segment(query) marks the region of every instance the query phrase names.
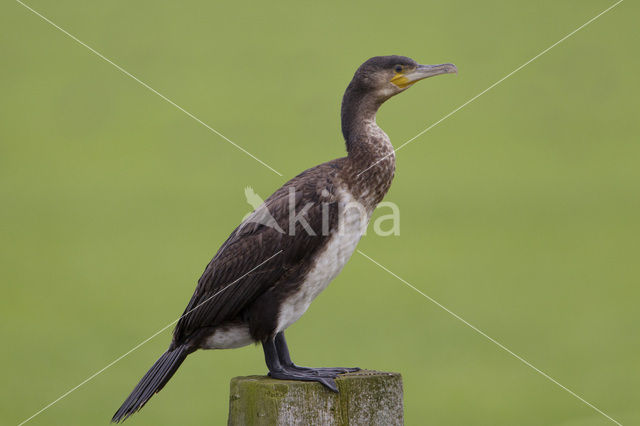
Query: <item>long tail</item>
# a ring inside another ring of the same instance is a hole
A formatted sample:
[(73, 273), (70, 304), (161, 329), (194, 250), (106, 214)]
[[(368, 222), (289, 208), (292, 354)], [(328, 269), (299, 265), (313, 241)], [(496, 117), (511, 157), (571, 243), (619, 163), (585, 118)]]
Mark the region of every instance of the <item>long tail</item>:
[(125, 420), (130, 416), (142, 408), (153, 395), (161, 390), (177, 370), (189, 353), (186, 346), (178, 346), (165, 352), (154, 364), (143, 377), (122, 405), (114, 415), (111, 421), (116, 423)]

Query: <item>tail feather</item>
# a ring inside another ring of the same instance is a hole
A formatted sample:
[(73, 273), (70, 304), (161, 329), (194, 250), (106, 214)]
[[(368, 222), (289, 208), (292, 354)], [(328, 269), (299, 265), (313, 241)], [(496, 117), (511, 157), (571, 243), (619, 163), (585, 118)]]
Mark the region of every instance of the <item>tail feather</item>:
[(189, 352), (185, 346), (179, 346), (166, 352), (160, 357), (143, 377), (112, 418), (112, 422), (120, 422), (125, 420), (130, 416), (142, 408), (153, 395), (161, 390), (174, 374), (185, 359)]

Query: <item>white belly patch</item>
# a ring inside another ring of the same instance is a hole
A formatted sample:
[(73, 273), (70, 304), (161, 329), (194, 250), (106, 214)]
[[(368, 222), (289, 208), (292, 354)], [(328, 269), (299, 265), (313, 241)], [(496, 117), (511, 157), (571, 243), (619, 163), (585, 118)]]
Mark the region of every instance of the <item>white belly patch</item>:
[(328, 285), (340, 272), (353, 253), (358, 243), (365, 231), (370, 217), (370, 212), (366, 211), (364, 207), (354, 199), (350, 192), (346, 190), (339, 190), (339, 218), (337, 230), (333, 232), (322, 252), (318, 254), (312, 267), (297, 291), (286, 299), (280, 308), (278, 319), (277, 332), (283, 331), (300, 318), (306, 311), (311, 303)]
[(233, 324), (223, 324), (216, 328), (215, 332), (206, 339), (203, 344), (203, 348), (208, 349), (231, 349), (246, 346), (254, 342), (250, 334), (248, 324), (235, 323)]

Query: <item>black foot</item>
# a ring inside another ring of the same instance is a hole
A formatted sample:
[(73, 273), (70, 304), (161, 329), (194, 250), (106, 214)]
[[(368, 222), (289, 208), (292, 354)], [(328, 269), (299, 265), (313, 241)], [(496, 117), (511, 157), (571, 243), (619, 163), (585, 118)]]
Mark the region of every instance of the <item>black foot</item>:
[(278, 379), (282, 379), (308, 381), (315, 381), (321, 383), (330, 390), (337, 393), (338, 389), (334, 379), (340, 374), (358, 371), (361, 368), (345, 368), (341, 367), (329, 368), (317, 368), (297, 366), (292, 362), (284, 335), (284, 332), (279, 332), (273, 339), (263, 341), (263, 347), (265, 354), (265, 360), (269, 369), (269, 376)]
[(348, 368), (342, 367), (322, 368), (304, 367), (295, 365), (291, 359), (285, 337), (283, 332), (279, 332), (274, 339), (274, 344), (280, 365), (289, 371), (309, 374), (315, 376), (335, 378), (339, 374), (359, 371), (361, 368)]
[(337, 393), (339, 392), (337, 385), (334, 379), (338, 374), (320, 376), (322, 375), (311, 374), (310, 372), (285, 369), (280, 370), (273, 370), (268, 373), (269, 376), (276, 379), (288, 380), (311, 381), (319, 382), (331, 391)]
[(287, 367), (289, 369), (297, 372), (297, 371), (322, 377), (330, 377), (335, 378), (336, 375), (347, 373), (356, 372), (361, 369), (357, 367), (350, 368), (344, 367), (331, 367), (327, 368), (323, 367), (318, 368), (310, 367), (304, 367), (293, 364)]

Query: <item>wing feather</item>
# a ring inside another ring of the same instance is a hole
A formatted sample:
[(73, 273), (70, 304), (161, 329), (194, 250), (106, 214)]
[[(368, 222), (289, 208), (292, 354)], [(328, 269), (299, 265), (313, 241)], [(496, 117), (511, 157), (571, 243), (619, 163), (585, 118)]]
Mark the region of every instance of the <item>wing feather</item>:
[[(203, 327), (211, 327), (236, 318), (261, 295), (284, 278), (300, 262), (310, 257), (321, 247), (328, 235), (322, 235), (322, 220), (323, 210), (329, 212), (330, 228), (337, 222), (337, 206), (333, 178), (335, 167), (325, 164), (304, 172), (288, 182), (265, 201), (263, 205), (236, 228), (204, 270), (193, 295), (174, 331), (174, 344), (179, 344)], [(305, 218), (316, 235), (310, 235), (298, 222), (294, 235), (289, 235), (289, 207), (290, 189), (292, 187), (296, 213), (300, 211), (310, 202)], [(255, 214), (264, 207), (279, 227), (256, 219)], [(329, 204), (330, 208), (322, 207), (323, 203)]]

